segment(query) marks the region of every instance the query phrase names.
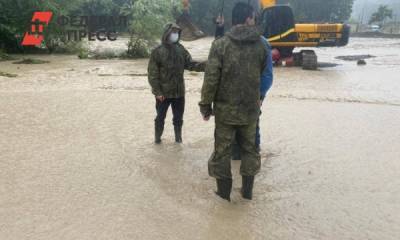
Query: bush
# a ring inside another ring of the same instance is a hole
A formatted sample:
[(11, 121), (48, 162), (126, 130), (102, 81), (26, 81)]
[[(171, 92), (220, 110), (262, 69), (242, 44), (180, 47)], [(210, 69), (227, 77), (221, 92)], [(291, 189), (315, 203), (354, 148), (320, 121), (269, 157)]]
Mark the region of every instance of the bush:
[(128, 44), (128, 48), (127, 55), (128, 58), (146, 58), (150, 56), (150, 47), (147, 41), (137, 38), (131, 38), (131, 39)]
[(0, 61), (8, 61), (15, 60), (17, 59), (5, 53), (0, 49)]
[(59, 42), (58, 44), (54, 46), (54, 50), (53, 51), (54, 53), (71, 54), (80, 54), (86, 52), (88, 52), (88, 46), (86, 42)]

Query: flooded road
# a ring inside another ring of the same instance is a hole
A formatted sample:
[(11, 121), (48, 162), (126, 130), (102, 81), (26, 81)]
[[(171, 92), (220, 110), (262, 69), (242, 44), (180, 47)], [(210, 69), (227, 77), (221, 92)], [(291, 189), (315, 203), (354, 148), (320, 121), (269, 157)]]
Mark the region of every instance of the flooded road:
[[(253, 202), (242, 200), (239, 193), (241, 184), (238, 162), (233, 162), (234, 186), (231, 204), (220, 200), (214, 195), (215, 183), (207, 174), (207, 161), (213, 147), (213, 122), (202, 122), (197, 106), (200, 96), (203, 74), (186, 72), (187, 102), (182, 146), (174, 143), (172, 121), (169, 113), (162, 146), (153, 145), (154, 100), (151, 95), (146, 76), (147, 60), (79, 60), (73, 56), (37, 56), (52, 63), (43, 65), (17, 65), (7, 62), (0, 62), (0, 71), (17, 74), (17, 78), (0, 77), (0, 239), (201, 239), (305, 239), (358, 239), (397, 240), (400, 236), (400, 40), (354, 38), (347, 48), (317, 49), (320, 62), (339, 65), (314, 71), (280, 67), (275, 69), (275, 83), (264, 105), (261, 122), (262, 136), (262, 170), (256, 179)], [(206, 60), (212, 39), (205, 39), (185, 44), (195, 59)], [(355, 62), (339, 60), (335, 57), (359, 54), (377, 56), (366, 60), (367, 66), (357, 66)]]

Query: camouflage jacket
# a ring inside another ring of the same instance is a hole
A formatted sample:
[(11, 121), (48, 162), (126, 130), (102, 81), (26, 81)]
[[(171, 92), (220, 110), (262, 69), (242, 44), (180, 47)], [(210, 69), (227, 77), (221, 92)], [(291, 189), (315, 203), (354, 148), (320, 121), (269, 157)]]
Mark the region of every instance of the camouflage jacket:
[(266, 66), (266, 56), (269, 50), (262, 41), (257, 27), (241, 26), (235, 26), (223, 37), (213, 42), (209, 55), (204, 81), (201, 93), (200, 109), (203, 115), (210, 115), (212, 103), (216, 120), (227, 124), (238, 125), (245, 125), (257, 120), (260, 110), (259, 104), (260, 96), (260, 77)]
[(194, 62), (189, 52), (179, 43), (172, 44), (168, 42), (168, 37), (172, 30), (172, 28), (176, 28), (181, 29), (175, 24), (167, 24), (162, 39), (162, 44), (152, 51), (148, 67), (148, 80), (152, 89), (152, 93), (156, 96), (163, 96), (167, 98), (179, 98), (185, 96), (184, 70), (199, 71), (204, 71), (204, 63)]

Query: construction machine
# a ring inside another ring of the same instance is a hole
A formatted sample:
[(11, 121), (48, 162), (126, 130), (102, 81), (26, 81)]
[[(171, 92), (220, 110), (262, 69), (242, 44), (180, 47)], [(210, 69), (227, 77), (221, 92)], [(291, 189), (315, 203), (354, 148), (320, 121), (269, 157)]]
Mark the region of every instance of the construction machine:
[[(330, 23), (295, 23), (294, 14), (292, 9), (288, 4), (288, 0), (241, 0), (249, 3), (259, 10), (260, 10), (258, 22), (263, 31), (263, 35), (268, 39), (272, 47), (273, 58), (275, 63), (290, 66), (301, 66), (305, 69), (310, 70), (315, 70), (318, 66), (318, 59), (316, 53), (312, 50), (302, 50), (296, 53), (293, 51), (297, 47), (305, 47), (309, 48), (320, 47), (340, 47), (348, 44), (350, 35), (350, 26), (346, 24)], [(192, 23), (189, 12), (190, 3), (189, 0), (183, 0), (183, 14), (177, 19), (177, 23), (183, 29), (182, 36), (182, 40), (195, 40), (203, 37), (206, 35)], [(224, 4), (224, 0), (220, 1)]]
[(286, 1), (280, 0), (260, 0), (261, 7), (262, 9), (259, 22), (263, 30), (265, 36), (269, 41), (273, 49), (273, 57), (275, 62), (289, 65), (302, 66), (304, 69), (313, 70), (317, 69), (318, 63), (317, 56), (313, 50), (303, 50), (297, 53), (293, 52), (294, 48), (299, 47), (305, 47), (309, 48), (316, 47), (339, 47), (348, 45), (350, 34), (350, 26), (346, 24), (328, 23), (319, 24), (313, 23), (295, 23), (293, 11)]
[(191, 41), (199, 39), (205, 37), (206, 35), (192, 22), (189, 11), (190, 11), (190, 1), (188, 0), (182, 0), (183, 10), (182, 14), (176, 19), (176, 23), (181, 27), (182, 31), (181, 38), (185, 41)]

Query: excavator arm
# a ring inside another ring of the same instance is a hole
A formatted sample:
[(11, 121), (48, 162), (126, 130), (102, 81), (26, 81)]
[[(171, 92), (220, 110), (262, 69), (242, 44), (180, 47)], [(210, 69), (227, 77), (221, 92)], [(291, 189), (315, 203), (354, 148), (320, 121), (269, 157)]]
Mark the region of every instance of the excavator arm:
[(189, 11), (190, 7), (190, 0), (182, 0), (183, 11), (181, 15), (176, 19), (176, 23), (181, 27), (182, 31), (181, 35), (181, 39), (185, 41), (191, 41), (199, 39), (205, 37), (206, 35), (192, 22)]
[(276, 1), (277, 0), (260, 0), (260, 2), (262, 9), (267, 8), (273, 6), (277, 4)]
[(190, 1), (188, 0), (182, 0), (182, 4), (183, 8), (184, 11), (188, 12), (190, 7)]

